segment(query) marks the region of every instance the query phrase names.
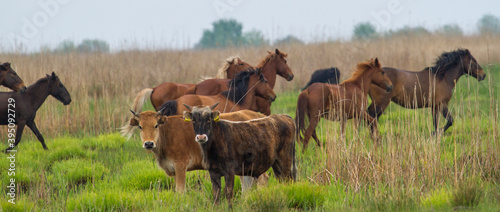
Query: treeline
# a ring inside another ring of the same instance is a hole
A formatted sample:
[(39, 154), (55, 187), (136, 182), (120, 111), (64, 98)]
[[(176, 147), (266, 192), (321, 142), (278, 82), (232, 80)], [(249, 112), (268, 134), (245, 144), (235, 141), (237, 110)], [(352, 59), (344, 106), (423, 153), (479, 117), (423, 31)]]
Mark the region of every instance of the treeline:
[(77, 45), (74, 42), (70, 40), (66, 40), (59, 43), (56, 48), (52, 49), (50, 47), (46, 47), (42, 48), (43, 53), (44, 52), (61, 53), (61, 54), (68, 53), (94, 53), (98, 52), (103, 53), (108, 53), (110, 50), (109, 45), (106, 41), (95, 39), (86, 39)]
[[(222, 19), (212, 23), (212, 29), (208, 29), (204, 30), (202, 37), (199, 42), (195, 45), (195, 49), (223, 48), (230, 47), (253, 46), (261, 46), (270, 45), (270, 41), (263, 36), (263, 33), (255, 29), (247, 32), (243, 32), (243, 25), (233, 19)], [(354, 25), (352, 40), (363, 40), (376, 38), (402, 36), (415, 36), (435, 34), (449, 36), (462, 36), (464, 33), (458, 24), (446, 24), (433, 31), (431, 31), (421, 26), (412, 27), (406, 26), (400, 29), (378, 32), (373, 24), (369, 22), (364, 22)], [(500, 34), (500, 19), (494, 15), (486, 14), (477, 22), (478, 32), (481, 34)], [(303, 44), (304, 42), (291, 35), (289, 35), (284, 38), (276, 40), (271, 45), (280, 45), (294, 43), (298, 43)]]

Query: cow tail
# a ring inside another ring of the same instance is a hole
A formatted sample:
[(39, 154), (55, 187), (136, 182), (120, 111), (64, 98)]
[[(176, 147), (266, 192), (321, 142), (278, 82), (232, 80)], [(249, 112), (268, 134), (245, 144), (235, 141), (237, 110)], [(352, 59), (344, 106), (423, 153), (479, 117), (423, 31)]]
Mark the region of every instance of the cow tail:
[(302, 141), (301, 132), (304, 133), (305, 131), (305, 122), (306, 114), (308, 113), (307, 109), (308, 105), (308, 92), (304, 91), (300, 93), (300, 94), (297, 101), (297, 105), (295, 121), (296, 127), (296, 133), (298, 141)]
[(162, 111), (162, 115), (169, 116), (177, 115), (181, 115), (182, 114), (177, 114), (177, 108), (178, 102), (175, 100), (171, 100), (166, 102), (161, 105), (159, 111)]
[[(131, 108), (134, 112), (138, 113), (142, 112), (142, 109), (145, 102), (151, 95), (153, 91), (153, 88), (145, 88), (138, 93), (135, 98)], [(128, 139), (131, 137), (135, 128), (129, 124), (129, 120), (127, 120), (125, 124), (121, 127), (119, 128), (122, 136)]]

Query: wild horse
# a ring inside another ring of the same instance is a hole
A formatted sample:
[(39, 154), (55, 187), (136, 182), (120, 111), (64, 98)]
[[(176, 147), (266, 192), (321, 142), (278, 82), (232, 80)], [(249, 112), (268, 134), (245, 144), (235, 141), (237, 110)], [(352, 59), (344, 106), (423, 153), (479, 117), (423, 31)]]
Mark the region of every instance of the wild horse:
[(369, 94), (373, 102), (368, 109), (370, 115), (378, 119), (391, 101), (401, 106), (413, 109), (431, 107), (432, 109), (434, 129), (436, 134), (438, 127), (438, 118), (440, 111), (447, 121), (443, 129), (444, 133), (453, 123), (453, 118), (448, 110), (448, 103), (452, 97), (453, 89), (462, 75), (469, 75), (474, 77), (479, 81), (484, 80), (486, 76), (485, 72), (479, 65), (468, 49), (459, 49), (451, 52), (445, 52), (441, 54), (436, 61), (434, 67), (428, 67), (419, 72), (413, 72), (387, 67), (383, 68), (389, 78), (394, 84), (394, 89), (390, 92), (385, 92), (385, 90), (373, 85), (371, 87)]
[[(352, 77), (339, 84), (314, 83), (305, 90), (300, 93), (297, 103), (296, 121), (297, 129), (297, 136), (302, 142), (305, 150), (311, 136), (316, 140), (318, 146), (321, 146), (316, 134), (315, 129), (322, 117), (334, 121), (340, 121), (341, 125), (341, 135), (344, 135), (346, 121), (353, 118), (362, 119), (371, 127), (371, 136), (374, 141), (378, 141), (379, 138), (376, 120), (365, 111), (368, 104), (367, 96), (370, 85), (374, 84), (387, 91), (392, 90), (392, 83), (381, 68), (378, 59), (372, 60), (358, 64), (357, 68)], [(306, 130), (305, 121), (306, 116), (309, 121), (309, 125)], [(301, 132), (304, 136), (302, 139)]]
[(22, 94), (14, 92), (0, 92), (0, 125), (8, 125), (9, 123), (13, 123), (17, 125), (15, 141), (12, 145), (12, 142), (4, 152), (7, 152), (19, 144), (24, 128), (26, 125), (30, 128), (42, 145), (44, 149), (48, 150), (43, 137), (39, 131), (34, 121), (36, 114), (36, 112), (44, 102), (49, 95), (54, 97), (65, 105), (70, 104), (71, 100), (70, 94), (56, 75), (53, 72), (51, 76), (48, 75), (27, 88), (25, 93)]
[(25, 92), (26, 88), (25, 84), (22, 80), (12, 68), (10, 63), (4, 63), (0, 65), (0, 85), (4, 86), (13, 90), (17, 92), (21, 92), (21, 93)]

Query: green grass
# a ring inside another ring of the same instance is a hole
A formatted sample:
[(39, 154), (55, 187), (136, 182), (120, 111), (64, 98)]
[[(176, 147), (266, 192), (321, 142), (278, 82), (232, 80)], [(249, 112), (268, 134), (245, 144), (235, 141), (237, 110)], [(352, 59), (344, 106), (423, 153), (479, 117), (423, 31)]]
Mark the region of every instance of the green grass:
[[(298, 183), (279, 183), (271, 172), (268, 187), (252, 189), (249, 193), (242, 194), (239, 179), (236, 180), (233, 208), (237, 211), (351, 211), (418, 211), (468, 209), (500, 211), (500, 143), (498, 135), (500, 131), (498, 109), (500, 97), (500, 66), (494, 66), (487, 73), (489, 78), (479, 83), (472, 77), (460, 79), (449, 107), (456, 121), (446, 134), (437, 137), (431, 136), (432, 124), (430, 109), (411, 110), (392, 104), (381, 118), (379, 126), (382, 134), (382, 145), (376, 149), (370, 139), (367, 127), (361, 124), (358, 131), (352, 122), (348, 122), (345, 143), (338, 140), (338, 123), (323, 120), (318, 127), (319, 138), (326, 147), (319, 148), (312, 141), (303, 153), (301, 144), (297, 146)], [(7, 202), (6, 187), (10, 177), (6, 171), (10, 164), (5, 156), (0, 161), (0, 187), (4, 194), (0, 198), (0, 211), (219, 211), (228, 209), (224, 200), (219, 206), (212, 203), (211, 184), (206, 171), (187, 172), (187, 194), (174, 193), (174, 180), (159, 169), (153, 155), (142, 149), (140, 139), (135, 134), (129, 142), (116, 133), (95, 136), (76, 133), (72, 136), (64, 135), (46, 139), (50, 151), (44, 151), (38, 141), (32, 136), (25, 137), (17, 149), (15, 179), (19, 186), (15, 206)], [(280, 94), (272, 107), (273, 113), (285, 113), (295, 117), (295, 108), (298, 91)], [(445, 123), (441, 118), (440, 126)]]

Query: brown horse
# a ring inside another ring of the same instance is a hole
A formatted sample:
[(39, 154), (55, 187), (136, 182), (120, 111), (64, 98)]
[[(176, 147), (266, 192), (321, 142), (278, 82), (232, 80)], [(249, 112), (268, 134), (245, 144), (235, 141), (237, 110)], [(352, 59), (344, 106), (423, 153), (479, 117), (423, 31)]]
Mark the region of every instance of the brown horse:
[[(340, 121), (341, 125), (341, 134), (343, 137), (345, 129), (345, 122), (349, 119), (356, 118), (365, 120), (371, 128), (371, 136), (373, 140), (377, 142), (379, 135), (376, 120), (365, 111), (368, 104), (367, 95), (372, 83), (383, 89), (388, 91), (392, 90), (392, 83), (382, 69), (377, 58), (369, 61), (357, 64), (357, 68), (352, 77), (337, 85), (322, 83), (314, 83), (305, 90), (301, 92), (298, 98), (296, 115), (297, 135), (302, 142), (305, 150), (311, 136), (315, 139), (318, 145), (321, 146), (316, 134), (315, 129), (322, 117), (334, 121)], [(309, 125), (306, 131), (305, 120), (306, 116), (309, 121)], [(301, 132), (304, 136), (302, 140)]]
[(182, 104), (195, 105), (213, 105), (218, 102), (221, 102), (216, 109), (224, 113), (237, 111), (245, 109), (249, 109), (254, 102), (256, 97), (259, 96), (269, 101), (274, 101), (276, 95), (270, 87), (263, 75), (257, 70), (252, 69), (251, 71), (239, 72), (234, 79), (233, 79), (228, 83), (235, 85), (230, 87), (230, 89), (219, 94), (210, 96), (196, 95), (185, 95), (173, 101), (169, 101), (163, 104), (160, 108), (165, 108), (164, 115), (181, 115), (184, 110)]
[(432, 107), (434, 129), (436, 134), (438, 127), (438, 118), (440, 111), (447, 121), (443, 129), (444, 133), (453, 123), (453, 118), (448, 110), (448, 103), (452, 97), (452, 92), (456, 83), (462, 75), (469, 75), (474, 77), (479, 81), (484, 80), (486, 76), (485, 72), (479, 65), (476, 60), (467, 49), (460, 49), (450, 52), (444, 52), (436, 61), (434, 67), (428, 67), (419, 72), (411, 72), (387, 67), (383, 68), (390, 79), (394, 84), (394, 90), (388, 93), (381, 89), (372, 85), (369, 94), (373, 102), (368, 109), (370, 115), (376, 118), (380, 117), (391, 101), (396, 103), (401, 106), (408, 108), (419, 108)]
[[(276, 80), (276, 76), (279, 75), (291, 82), (294, 76), (293, 73), (288, 65), (286, 60), (287, 54), (283, 53), (276, 49), (274, 53), (268, 51), (268, 55), (257, 65), (257, 69), (262, 68), (262, 73), (267, 80), (271, 88), (275, 88), (274, 87)], [(243, 69), (226, 69), (226, 72), (228, 79), (208, 79), (201, 82), (187, 91), (188, 94), (205, 95), (215, 95), (221, 92), (229, 89), (229, 80), (234, 78), (235, 74), (239, 72), (244, 71)], [(266, 115), (270, 115), (271, 113), (270, 108), (272, 103), (262, 98), (258, 97), (256, 100), (255, 104), (252, 105), (250, 109), (252, 110), (261, 112)], [(218, 76), (222, 76), (221, 71), (219, 71)], [(243, 62), (239, 59), (238, 57), (238, 61)]]
[[(53, 72), (52, 75), (43, 78), (27, 88), (25, 93), (21, 94), (16, 92), (0, 92), (0, 125), (5, 125), (16, 124), (17, 126), (15, 139), (15, 143), (10, 143), (9, 147), (4, 151), (7, 152), (17, 146), (20, 141), (25, 126), (27, 125), (33, 132), (41, 143), (44, 149), (48, 150), (43, 137), (39, 131), (34, 121), (36, 114), (36, 112), (50, 94), (65, 105), (70, 104), (71, 100), (70, 94), (56, 75)], [(15, 107), (15, 113), (8, 113), (9, 110)], [(9, 121), (13, 119), (14, 123)]]
[[(132, 108), (135, 112), (140, 113), (145, 102), (149, 97), (152, 104), (156, 111), (160, 110), (160, 106), (164, 103), (168, 101), (174, 100), (186, 94), (189, 89), (197, 84), (191, 84), (177, 83), (167, 82), (159, 85), (153, 88), (146, 88), (140, 91), (136, 96), (133, 103)], [(236, 58), (238, 57), (233, 57), (226, 59), (221, 67), (218, 72), (232, 71), (247, 70), (248, 68), (252, 68), (252, 66)], [(211, 95), (219, 94), (221, 92), (229, 89), (227, 89), (220, 91)]]
[(21, 92), (21, 93), (25, 92), (26, 88), (25, 84), (22, 80), (12, 68), (10, 63), (4, 63), (0, 65), (0, 85), (4, 86), (13, 90), (17, 92)]

